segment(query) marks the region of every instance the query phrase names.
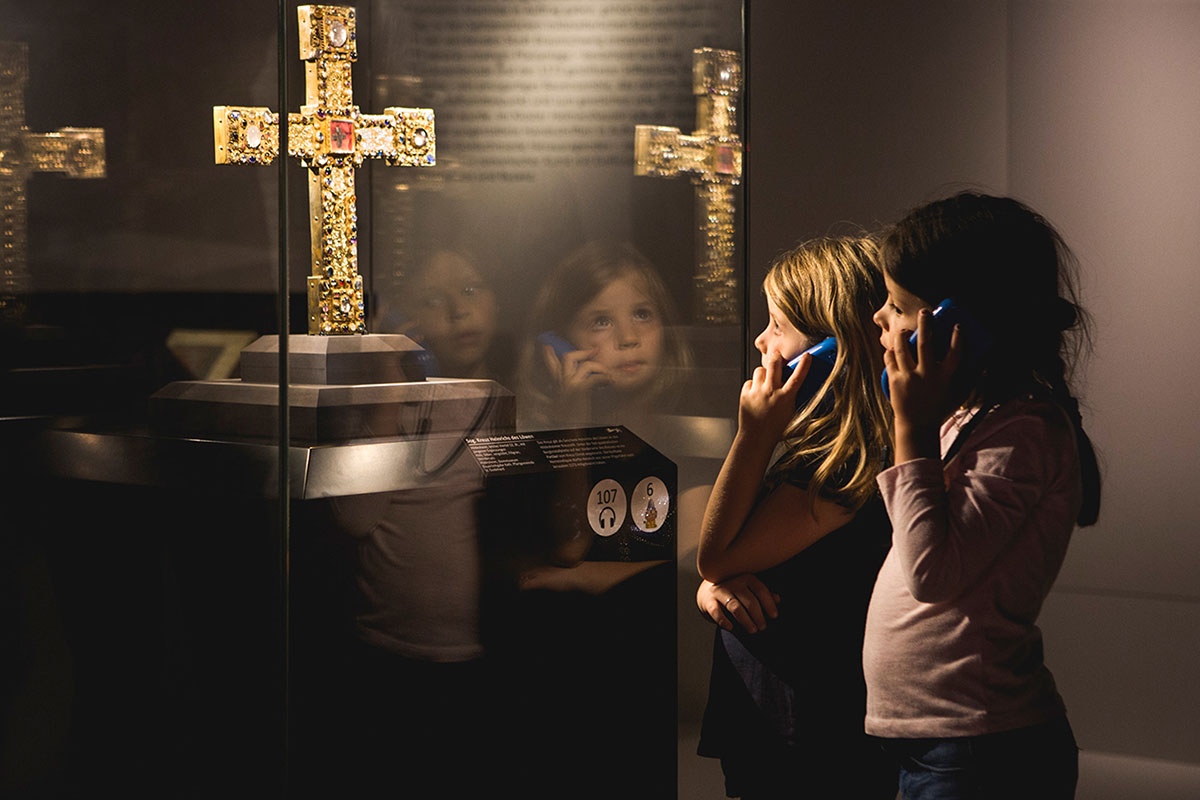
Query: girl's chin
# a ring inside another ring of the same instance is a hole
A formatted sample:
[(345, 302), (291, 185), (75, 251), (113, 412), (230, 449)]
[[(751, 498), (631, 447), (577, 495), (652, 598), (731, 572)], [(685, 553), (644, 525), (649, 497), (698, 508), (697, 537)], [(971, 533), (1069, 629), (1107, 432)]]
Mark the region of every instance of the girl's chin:
[(649, 385), (650, 381), (648, 374), (644, 374), (633, 376), (620, 374), (611, 376), (611, 380), (607, 385), (613, 389), (624, 392), (634, 392), (643, 389)]

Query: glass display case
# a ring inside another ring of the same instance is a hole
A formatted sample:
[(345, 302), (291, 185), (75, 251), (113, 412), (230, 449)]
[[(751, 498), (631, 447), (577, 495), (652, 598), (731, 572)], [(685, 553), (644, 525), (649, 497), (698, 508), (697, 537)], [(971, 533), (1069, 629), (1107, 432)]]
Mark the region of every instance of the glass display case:
[(615, 0), (377, 0), (346, 6), (218, 0), (190, 4), (0, 0), (0, 192), (2, 199), (0, 422), (5, 627), (17, 634), (16, 658), (8, 659), (0, 795), (51, 798), (104, 790), (158, 797), (226, 794), (354, 796), (372, 786), (519, 788), (525, 796), (654, 796), (675, 792), (677, 619), (694, 614), (676, 577), (693, 556), (702, 501), (732, 437), (747, 338), (742, 230), (742, 1), (626, 2)]

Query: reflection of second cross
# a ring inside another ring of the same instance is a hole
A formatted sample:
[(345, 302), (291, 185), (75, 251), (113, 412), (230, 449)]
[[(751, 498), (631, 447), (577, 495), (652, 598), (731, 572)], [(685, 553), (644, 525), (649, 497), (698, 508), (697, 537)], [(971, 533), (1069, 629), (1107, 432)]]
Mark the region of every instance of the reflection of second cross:
[(518, 405), (522, 427), (543, 428), (609, 423), (626, 425), (645, 416), (670, 412), (681, 377), (691, 363), (690, 352), (677, 326), (675, 307), (655, 266), (628, 243), (595, 241), (585, 244), (566, 257), (549, 276), (536, 297), (521, 352), (518, 386)]

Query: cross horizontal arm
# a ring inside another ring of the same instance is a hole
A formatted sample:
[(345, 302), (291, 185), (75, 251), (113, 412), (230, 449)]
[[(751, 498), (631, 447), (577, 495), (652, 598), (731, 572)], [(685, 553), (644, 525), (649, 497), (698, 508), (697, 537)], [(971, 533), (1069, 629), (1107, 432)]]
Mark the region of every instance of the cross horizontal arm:
[(641, 176), (671, 177), (686, 173), (691, 174), (704, 181), (738, 183), (741, 173), (741, 147), (737, 136), (688, 135), (673, 127), (638, 125), (635, 130), (635, 174)]
[(256, 107), (215, 106), (213, 110), (215, 157), (215, 164), (271, 164), (279, 154), (278, 115), (266, 108)]
[[(381, 115), (362, 115), (355, 108), (345, 119), (324, 114), (306, 106), (300, 113), (289, 114), (289, 155), (299, 158), (304, 166), (323, 166), (327, 158), (333, 154), (348, 156), (355, 166), (360, 166), (365, 158), (382, 157), (389, 166), (432, 166), (436, 160), (434, 114), (431, 109), (411, 108), (387, 108)], [(279, 154), (278, 115), (265, 108), (255, 107), (216, 106), (214, 110), (215, 159), (217, 164), (271, 164)], [(331, 147), (335, 132), (330, 127), (347, 124), (355, 136), (351, 151), (340, 153)]]
[(433, 109), (388, 107), (382, 115), (360, 115), (358, 150), (366, 157), (382, 157), (389, 166), (432, 166), (435, 162), (435, 139), (434, 116)]

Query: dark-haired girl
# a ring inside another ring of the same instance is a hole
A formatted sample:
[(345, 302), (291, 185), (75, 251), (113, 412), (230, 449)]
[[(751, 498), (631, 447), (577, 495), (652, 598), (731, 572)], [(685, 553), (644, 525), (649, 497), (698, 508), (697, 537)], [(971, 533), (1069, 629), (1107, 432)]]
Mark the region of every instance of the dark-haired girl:
[[(887, 232), (881, 250), (889, 298), (874, 316), (882, 334), (894, 422), (894, 465), (877, 477), (893, 527), (893, 546), (878, 576), (867, 618), (863, 663), (868, 690), (866, 729), (901, 761), (901, 789), (906, 800), (937, 798), (1071, 798), (1077, 781), (1078, 752), (1063, 701), (1045, 664), (1037, 617), (1064, 560), (1073, 528), (1096, 522), (1100, 493), (1099, 470), (1067, 380), (1084, 318), (1075, 301), (1071, 255), (1053, 226), (1026, 206), (1009, 198), (965, 193), (915, 209)], [(948, 296), (970, 312), (994, 340), (986, 352), (958, 328), (945, 355), (934, 352), (930, 309)], [(913, 330), (919, 335), (915, 358), (907, 345)]]

